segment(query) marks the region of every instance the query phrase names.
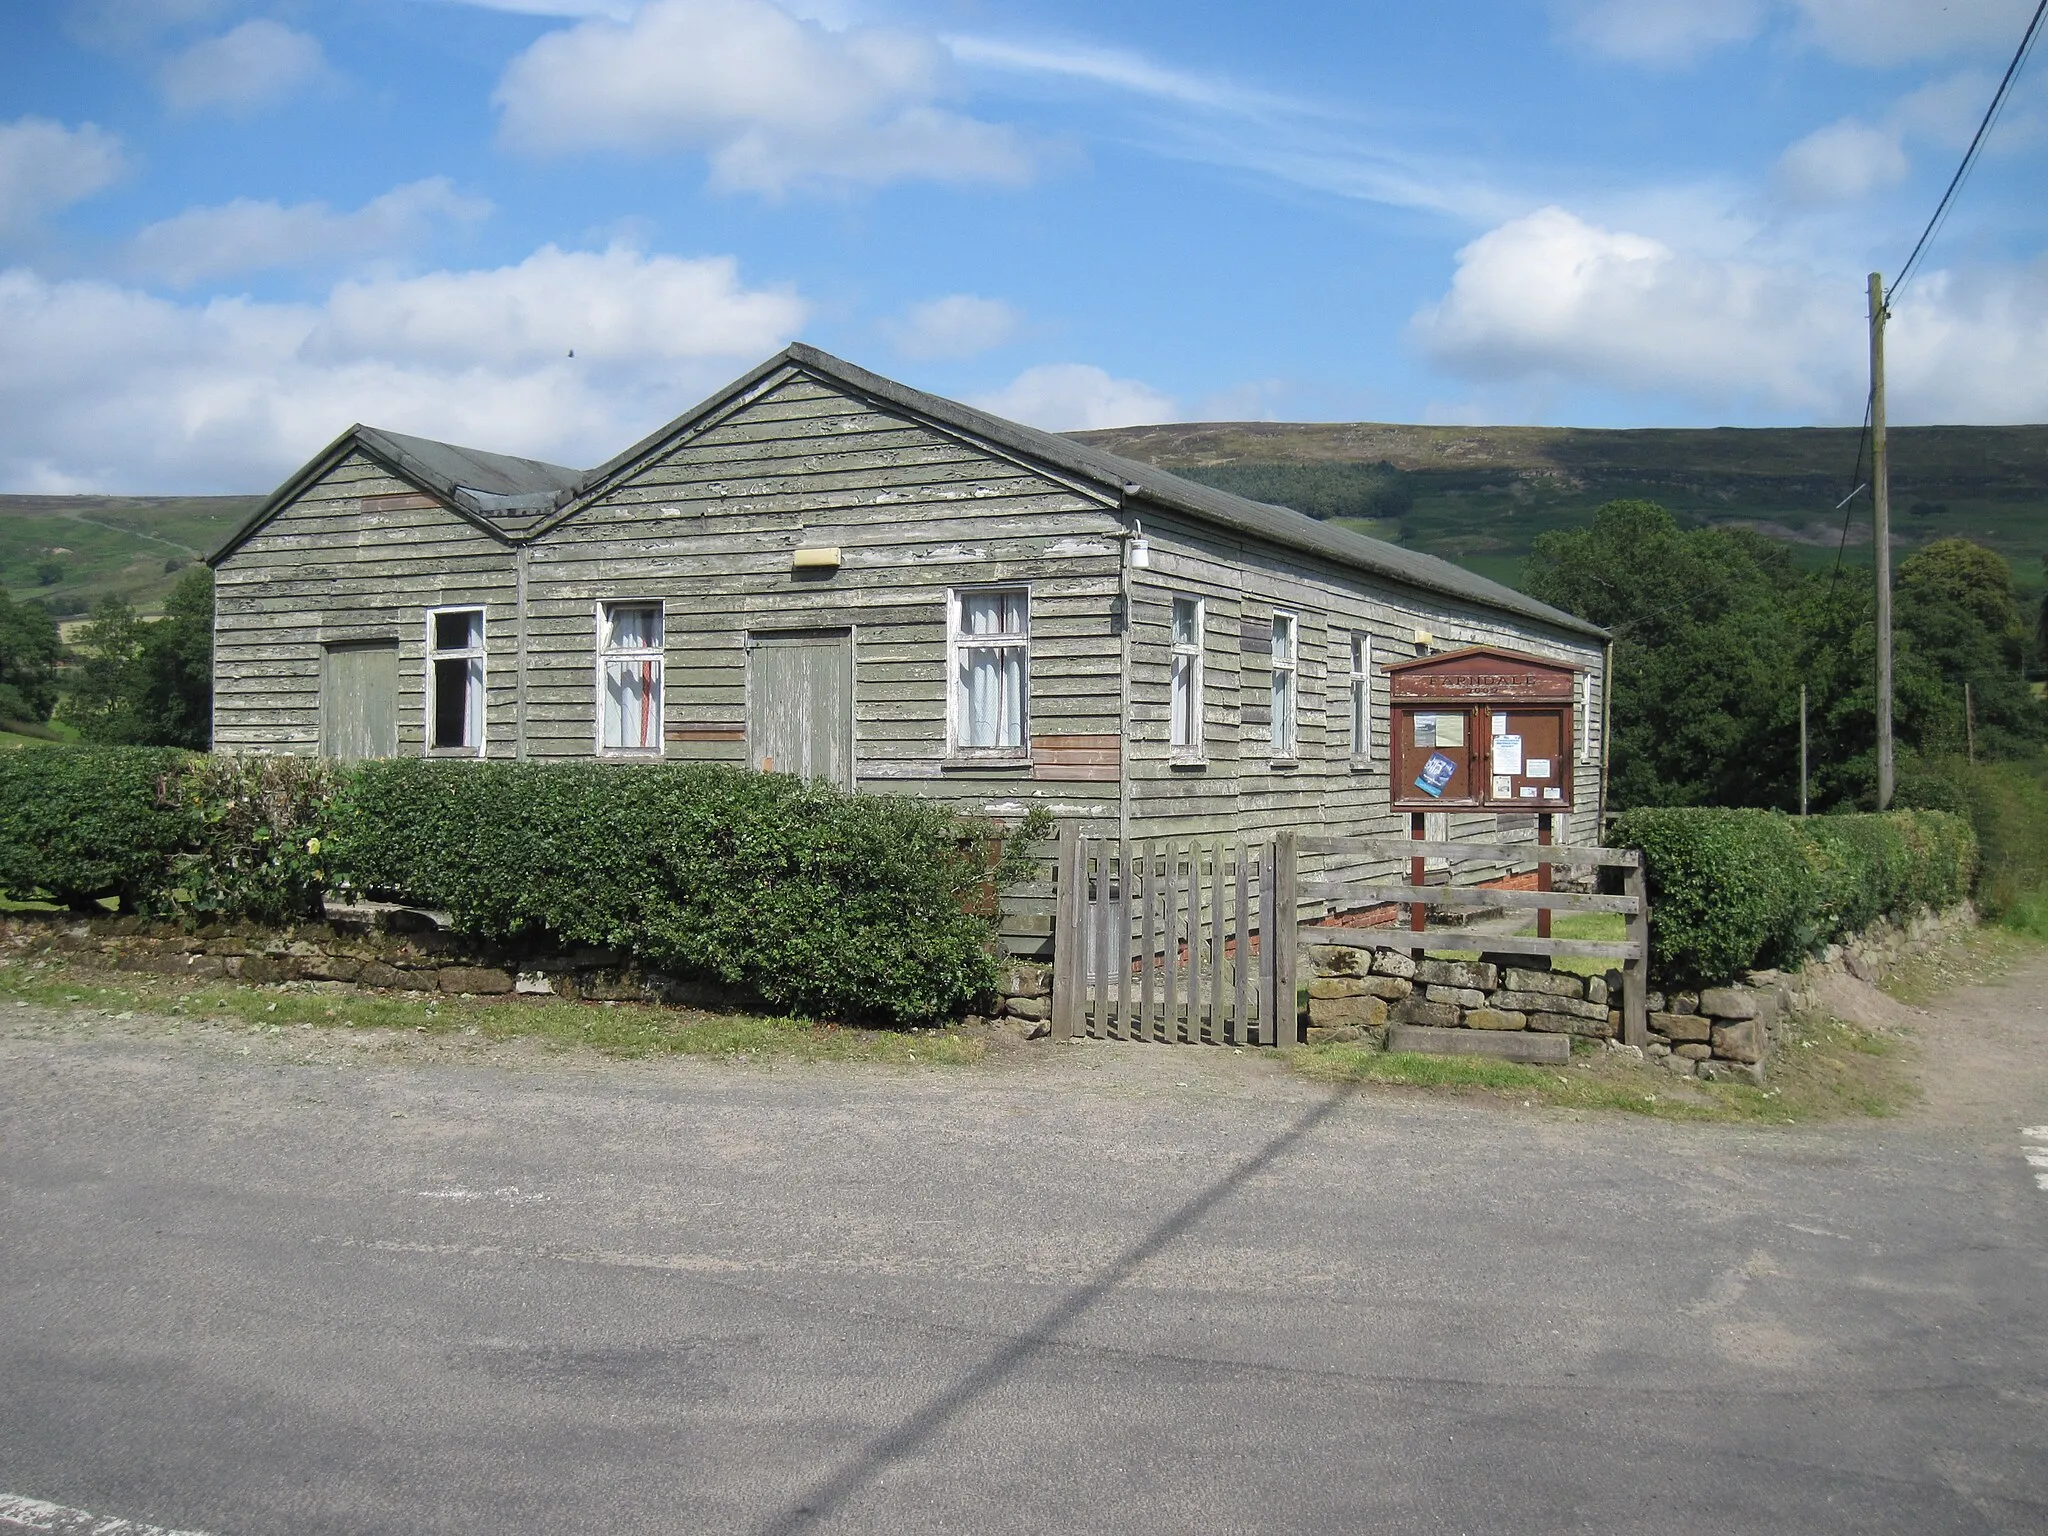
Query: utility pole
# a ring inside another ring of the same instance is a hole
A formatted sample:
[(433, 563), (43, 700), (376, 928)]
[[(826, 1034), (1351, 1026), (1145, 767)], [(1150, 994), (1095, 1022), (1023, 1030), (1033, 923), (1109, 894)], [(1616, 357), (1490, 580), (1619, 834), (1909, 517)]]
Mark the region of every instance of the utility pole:
[(1808, 745), (1808, 687), (1802, 682), (1800, 690), (1800, 780), (1799, 813), (1802, 818), (1808, 816), (1808, 786), (1809, 782)]
[(1884, 327), (1888, 315), (1881, 273), (1869, 274), (1870, 359), (1872, 439), (1872, 480), (1876, 583), (1878, 810), (1889, 809), (1893, 796), (1895, 769), (1893, 721), (1893, 678), (1889, 506), (1884, 357)]

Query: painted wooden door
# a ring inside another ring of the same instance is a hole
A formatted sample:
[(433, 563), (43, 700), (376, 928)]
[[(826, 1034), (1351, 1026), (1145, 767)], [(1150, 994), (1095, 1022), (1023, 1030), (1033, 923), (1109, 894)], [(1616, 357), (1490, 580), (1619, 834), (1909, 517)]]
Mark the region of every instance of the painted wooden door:
[(326, 651), (322, 683), (322, 756), (341, 759), (388, 758), (397, 753), (397, 646), (395, 642), (330, 646)]
[(751, 761), (756, 769), (822, 779), (844, 789), (852, 788), (852, 638), (849, 632), (756, 633), (750, 637), (749, 736)]

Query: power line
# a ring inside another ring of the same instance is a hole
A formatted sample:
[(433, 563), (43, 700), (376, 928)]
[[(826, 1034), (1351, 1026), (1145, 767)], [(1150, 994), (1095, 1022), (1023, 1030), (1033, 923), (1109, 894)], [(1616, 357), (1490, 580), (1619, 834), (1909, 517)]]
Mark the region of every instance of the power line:
[(1869, 440), (1874, 404), (1874, 392), (1866, 394), (1866, 406), (1854, 460), (1848, 477), (1852, 488), (1837, 505), (1845, 512), (1836, 560), (1829, 584), (1829, 596), (1831, 601), (1836, 582), (1839, 577), (1853, 513), (1853, 504), (1858, 494), (1866, 488), (1867, 482), (1861, 478), (1864, 452)]
[(1922, 254), (1945, 218), (1953, 200), (1979, 155), (1980, 149), (2041, 29), (2044, 17), (2048, 15), (2048, 0), (2040, 0), (2021, 41), (1956, 171), (1928, 223), (1884, 297), (1887, 306), (1908, 283)]

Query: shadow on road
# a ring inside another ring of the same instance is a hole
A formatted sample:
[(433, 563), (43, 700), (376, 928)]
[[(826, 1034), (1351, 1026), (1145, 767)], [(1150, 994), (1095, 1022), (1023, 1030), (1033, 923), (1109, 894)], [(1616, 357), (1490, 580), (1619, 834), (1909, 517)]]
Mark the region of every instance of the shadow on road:
[(1187, 1232), (1237, 1188), (1282, 1158), (1357, 1090), (1346, 1087), (1323, 1100), (1292, 1126), (1171, 1212), (1091, 1282), (1067, 1295), (1030, 1327), (940, 1395), (825, 1476), (792, 1505), (780, 1511), (759, 1527), (762, 1536), (780, 1536), (808, 1529), (829, 1517), (850, 1497), (883, 1470), (915, 1452), (980, 1399), (987, 1395), (1075, 1320), (1179, 1236)]

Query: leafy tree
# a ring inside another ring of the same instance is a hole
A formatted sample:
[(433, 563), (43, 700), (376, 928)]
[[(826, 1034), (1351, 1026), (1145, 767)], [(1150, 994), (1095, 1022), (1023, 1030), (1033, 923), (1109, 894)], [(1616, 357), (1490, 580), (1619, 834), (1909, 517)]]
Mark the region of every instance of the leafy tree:
[(49, 720), (57, 698), (57, 670), (60, 648), (56, 623), (47, 609), (37, 602), (17, 603), (0, 590), (0, 719), (41, 723)]
[(181, 746), (204, 750), (210, 737), (213, 596), (211, 569), (198, 565), (184, 573), (168, 599), (164, 618), (144, 622), (120, 598), (104, 598), (79, 634), (77, 660), (67, 677), (66, 718), (78, 727), (85, 740), (98, 744)]
[(1800, 585), (1786, 549), (1745, 530), (1683, 530), (1663, 507), (1640, 501), (1616, 501), (1599, 508), (1589, 529), (1542, 534), (1535, 543), (1527, 583), (1532, 594), (1608, 628), (1615, 635), (1611, 799), (1617, 808), (1660, 804), (1783, 805), (1788, 781), (1796, 797), (1796, 717), (1802, 638), (1792, 597)]
[(1917, 697), (1909, 700), (1901, 686), (1903, 730), (1922, 751), (1956, 751), (1964, 742), (1964, 686), (1969, 686), (1980, 752), (2001, 757), (2048, 738), (2048, 715), (2025, 681), (2026, 632), (2020, 616), (2011, 569), (2004, 557), (1960, 537), (1933, 542), (1900, 563), (1895, 584), (1895, 629), (1901, 652), (1910, 657)]

